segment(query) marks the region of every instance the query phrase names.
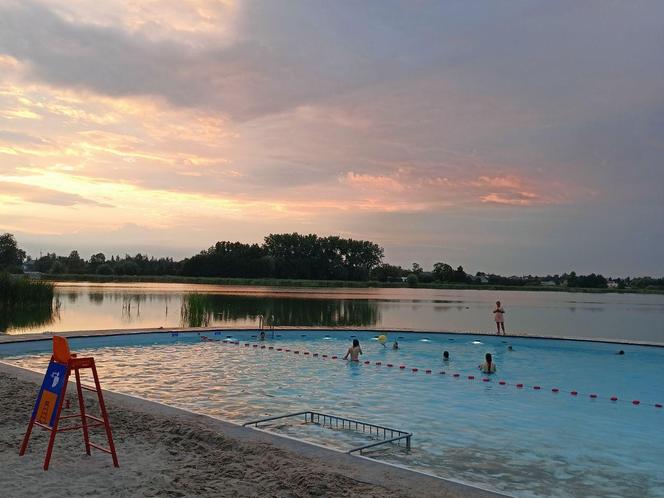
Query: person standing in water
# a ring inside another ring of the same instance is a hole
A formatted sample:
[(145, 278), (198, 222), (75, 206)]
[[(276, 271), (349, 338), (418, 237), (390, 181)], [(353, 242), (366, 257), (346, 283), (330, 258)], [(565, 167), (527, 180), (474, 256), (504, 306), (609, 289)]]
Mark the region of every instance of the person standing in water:
[(360, 344), (358, 339), (354, 339), (353, 344), (348, 350), (346, 354), (343, 359), (346, 360), (350, 355), (350, 360), (357, 362), (359, 361), (359, 355), (363, 354), (361, 349)]
[(497, 328), (497, 335), (500, 335), (502, 327), (502, 331), (503, 335), (505, 335), (504, 318), (505, 309), (501, 305), (501, 301), (496, 301), (496, 306), (493, 312)]
[(490, 353), (486, 353), (485, 358), (485, 362), (478, 366), (483, 373), (488, 374), (495, 373), (496, 371), (496, 366), (495, 364), (492, 360), (492, 356)]

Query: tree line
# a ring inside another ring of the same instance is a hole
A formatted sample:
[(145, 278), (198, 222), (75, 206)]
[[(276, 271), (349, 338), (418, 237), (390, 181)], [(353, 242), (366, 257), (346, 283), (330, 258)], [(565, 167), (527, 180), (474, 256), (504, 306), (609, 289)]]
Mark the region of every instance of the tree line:
[(321, 237), (314, 234), (303, 235), (296, 233), (290, 234), (271, 234), (264, 238), (264, 244), (246, 244), (238, 242), (220, 242), (196, 255), (182, 261), (182, 274), (189, 276), (205, 276), (263, 278), (281, 278), (327, 280), (346, 280), (359, 281), (368, 280), (372, 271), (383, 259), (383, 249), (375, 243), (362, 240), (347, 239), (336, 236)]
[(546, 285), (576, 288), (605, 288), (609, 287), (647, 289), (664, 289), (664, 278), (645, 277), (609, 279), (600, 274), (578, 275), (574, 272), (542, 276), (505, 276), (481, 272), (469, 275), (462, 266), (455, 267), (443, 262), (436, 262), (428, 272), (417, 262), (408, 269), (383, 262), (384, 254), (383, 248), (373, 242), (333, 236), (322, 237), (315, 234), (271, 234), (265, 237), (262, 244), (250, 244), (239, 242), (221, 241), (197, 254), (179, 261), (167, 257), (157, 258), (142, 254), (108, 256), (101, 252), (91, 255), (89, 259), (83, 259), (75, 249), (66, 256), (49, 253), (33, 259), (20, 249), (13, 235), (6, 233), (0, 236), (0, 272), (20, 273), (24, 270), (52, 274), (156, 276), (162, 275), (196, 277), (301, 279), (318, 280), (369, 281), (403, 283), (409, 285), (432, 284), (487, 285), (520, 287)]
[(107, 257), (104, 253), (93, 254), (89, 259), (83, 259), (75, 249), (66, 256), (49, 253), (33, 260), (19, 248), (13, 235), (5, 233), (0, 240), (0, 269), (16, 273), (21, 272), (23, 266), (35, 272), (56, 274), (139, 275), (175, 275), (201, 277), (268, 278), (363, 281), (369, 280), (371, 272), (383, 259), (383, 249), (378, 245), (369, 241), (342, 238), (337, 236), (320, 237), (314, 234), (304, 235), (293, 233), (289, 234), (271, 234), (265, 237), (263, 244), (248, 244), (239, 242), (221, 241), (193, 256), (177, 261), (172, 258), (157, 258), (142, 254)]

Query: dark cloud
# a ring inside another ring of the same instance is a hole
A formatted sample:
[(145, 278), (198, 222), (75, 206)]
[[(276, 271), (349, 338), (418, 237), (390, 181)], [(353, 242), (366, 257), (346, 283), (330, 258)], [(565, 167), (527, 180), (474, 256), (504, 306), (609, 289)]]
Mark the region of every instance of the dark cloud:
[(285, 110), (305, 102), (312, 101), (355, 85), (354, 79), (330, 78), (328, 74), (306, 66), (296, 53), (276, 51), (272, 48), (248, 37), (228, 47), (199, 49), (169, 41), (151, 41), (138, 35), (109, 27), (76, 24), (65, 20), (43, 6), (28, 1), (17, 3), (11, 2), (0, 9), (0, 52), (29, 64), (29, 76), (55, 85), (85, 89), (112, 96), (152, 95), (164, 98), (177, 105), (208, 107), (241, 120)]

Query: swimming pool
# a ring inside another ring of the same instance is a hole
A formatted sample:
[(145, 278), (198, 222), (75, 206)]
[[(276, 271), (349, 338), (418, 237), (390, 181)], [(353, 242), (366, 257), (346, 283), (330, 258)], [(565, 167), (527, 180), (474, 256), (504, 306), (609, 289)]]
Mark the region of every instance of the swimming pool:
[[(71, 339), (72, 350), (95, 355), (104, 387), (238, 422), (311, 409), (414, 432), (411, 452), (383, 448), (368, 454), (382, 460), (518, 496), (664, 496), (664, 409), (656, 406), (664, 401), (664, 348), (587, 342), (431, 333), (389, 334), (389, 341), (398, 339), (401, 349), (383, 348), (376, 340), (377, 332), (281, 330), (264, 342), (256, 341), (256, 331), (206, 332), (207, 336), (220, 342), (203, 342), (197, 333), (127, 335)], [(344, 450), (354, 446), (360, 435), (281, 421), (272, 430)], [(0, 344), (0, 357), (9, 363), (42, 371), (48, 360), (50, 342)], [(358, 365), (340, 360), (353, 337), (359, 338), (365, 354)], [(476, 367), (490, 351), (499, 368), (487, 383)], [(441, 351), (450, 351), (450, 363), (442, 362)], [(625, 355), (614, 354), (621, 348)]]

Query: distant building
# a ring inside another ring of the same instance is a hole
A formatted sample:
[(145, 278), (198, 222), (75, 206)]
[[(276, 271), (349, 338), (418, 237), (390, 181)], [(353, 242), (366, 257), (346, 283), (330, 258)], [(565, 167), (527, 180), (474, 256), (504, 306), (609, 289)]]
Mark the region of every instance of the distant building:
[(541, 281), (540, 284), (542, 286), (556, 286), (557, 284), (555, 281), (551, 280), (547, 280), (545, 281)]
[(22, 263), (21, 268), (22, 266), (22, 272), (27, 273), (35, 271), (35, 264), (34, 260), (29, 259)]
[(479, 273), (475, 276), (470, 278), (476, 283), (484, 284), (488, 284), (489, 282), (488, 276), (484, 273)]
[(614, 281), (608, 281), (607, 283), (607, 287), (610, 288), (617, 288), (619, 287), (619, 283)]

